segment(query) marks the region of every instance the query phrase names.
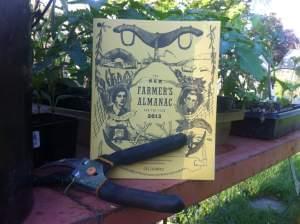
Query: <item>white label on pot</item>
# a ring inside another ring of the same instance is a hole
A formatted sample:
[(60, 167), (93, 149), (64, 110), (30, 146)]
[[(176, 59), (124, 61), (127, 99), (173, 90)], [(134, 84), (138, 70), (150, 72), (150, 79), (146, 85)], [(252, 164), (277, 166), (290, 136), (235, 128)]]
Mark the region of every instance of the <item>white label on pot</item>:
[(39, 131), (33, 131), (32, 134), (32, 138), (33, 148), (39, 148), (40, 146), (40, 135)]

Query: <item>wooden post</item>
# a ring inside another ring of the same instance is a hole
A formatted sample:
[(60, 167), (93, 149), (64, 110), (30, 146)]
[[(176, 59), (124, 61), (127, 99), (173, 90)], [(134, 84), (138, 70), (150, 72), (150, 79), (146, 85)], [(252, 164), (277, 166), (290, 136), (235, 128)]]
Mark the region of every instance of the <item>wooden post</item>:
[(31, 19), (31, 14), (29, 4), (29, 0), (4, 0), (0, 2), (0, 103), (0, 199), (0, 219), (2, 224), (13, 224), (21, 223), (21, 221), (31, 209), (32, 201), (31, 172), (32, 161), (31, 150), (31, 140), (32, 136), (31, 131), (31, 66), (32, 62), (30, 41)]

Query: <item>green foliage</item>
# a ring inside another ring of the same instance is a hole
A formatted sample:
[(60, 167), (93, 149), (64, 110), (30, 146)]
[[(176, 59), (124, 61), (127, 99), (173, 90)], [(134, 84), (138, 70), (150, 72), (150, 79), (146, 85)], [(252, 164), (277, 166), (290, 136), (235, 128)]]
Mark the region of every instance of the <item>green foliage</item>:
[[(263, 46), (262, 50), (262, 54), (268, 65), (268, 72), (269, 80), (266, 84), (264, 88), (269, 90), (272, 85), (271, 80), (271, 76), (275, 78), (275, 72), (278, 66), (286, 54), (289, 50), (295, 48), (299, 44), (299, 40), (291, 30), (285, 30), (280, 20), (276, 18), (275, 14), (272, 14), (268, 16), (256, 15), (251, 15), (250, 19), (251, 23), (251, 28), (248, 33), (253, 37), (255, 41)], [(272, 97), (270, 94), (270, 90), (268, 92), (268, 98), (271, 99)]]
[(294, 67), (293, 66), (293, 70), (294, 70), (296, 75), (300, 77), (300, 57), (293, 57), (290, 59), (292, 59)]
[[(261, 97), (261, 99), (269, 98), (269, 87), (272, 84), (267, 81), (272, 79), (265, 77), (273, 75), (276, 69), (284, 56), (290, 49), (295, 47), (299, 42), (296, 36), (289, 30), (284, 30), (282, 23), (274, 15), (266, 16), (252, 14), (248, 14), (246, 17), (247, 22), (238, 32), (234, 31), (225, 33), (225, 39), (226, 43), (224, 44), (226, 52), (230, 51), (232, 54), (227, 54), (224, 58), (224, 52), (222, 52), (221, 70), (221, 75), (223, 83), (221, 94), (228, 94), (228, 91), (232, 93), (231, 95), (240, 100), (248, 100), (241, 95), (248, 96), (250, 90), (250, 94), (257, 93), (257, 97)], [(235, 81), (239, 78), (246, 81), (246, 86), (241, 86), (239, 81)], [(256, 87), (253, 85), (253, 81), (250, 76), (261, 83)], [(229, 73), (233, 76), (230, 80), (233, 82), (228, 83), (228, 70), (233, 71)], [(230, 35), (231, 42), (226, 39)], [(233, 45), (236, 53), (232, 52)], [(237, 93), (239, 89), (240, 94)], [(260, 59), (266, 59), (264, 61)], [(242, 87), (247, 87), (243, 89)]]
[(295, 83), (288, 81), (283, 81), (277, 78), (276, 79), (276, 83), (278, 83), (280, 87), (280, 91), (281, 90), (279, 94), (279, 98), (280, 98), (282, 103), (286, 103), (284, 102), (287, 101), (291, 102), (295, 96), (294, 92), (298, 89), (300, 88), (300, 83)]
[[(288, 48), (292, 47), (297, 40), (291, 32), (284, 30), (279, 20), (275, 16), (267, 17), (250, 14), (249, 0), (208, 0), (181, 2), (167, 0), (163, 1), (131, 0), (127, 1), (123, 0), (106, 2), (102, 0), (97, 1), (79, 0), (62, 0), (60, 7), (54, 0), (50, 11), (45, 18), (41, 19), (33, 29), (32, 33), (34, 62), (33, 67), (33, 74), (42, 75), (48, 79), (60, 79), (67, 74), (82, 83), (85, 77), (91, 77), (92, 51), (92, 24), (93, 18), (121, 18), (155, 20), (188, 20), (192, 21), (207, 20), (214, 20), (221, 21), (221, 29), (220, 70), (219, 75), (222, 84), (221, 95), (230, 95), (241, 101), (252, 97), (257, 91), (254, 85), (255, 80), (262, 81), (267, 74), (266, 70), (262, 65), (261, 55), (270, 62), (278, 61)], [(86, 3), (89, 8), (72, 11), (69, 10), (69, 6), (79, 3)], [(39, 6), (34, 9), (43, 8)]]
[(71, 12), (66, 15), (64, 14), (55, 15), (55, 19), (42, 21), (32, 32), (34, 65), (33, 63), (33, 74), (43, 74), (48, 78), (54, 78), (58, 79), (63, 77), (63, 73), (66, 73), (75, 76), (81, 81), (85, 75), (89, 75), (91, 71), (90, 60), (91, 62), (91, 44), (92, 40), (91, 36), (92, 30), (92, 16), (85, 10), (80, 10), (82, 11)]
[(250, 20), (252, 24), (252, 27), (249, 33), (254, 37), (256, 41), (260, 42), (265, 46), (265, 51), (263, 52), (264, 56), (274, 69), (276, 65), (278, 65), (289, 50), (295, 48), (298, 43), (299, 45), (299, 40), (291, 30), (285, 30), (280, 20), (276, 16), (275, 14), (272, 14), (268, 16), (258, 15), (251, 15)]
[[(241, 223), (251, 224), (254, 223), (280, 223), (285, 224), (296, 223), (299, 218), (300, 206), (300, 201), (296, 194), (289, 166), (288, 161), (286, 160), (242, 182), (241, 183), (219, 193), (202, 202), (183, 211), (169, 218), (167, 223), (172, 224), (178, 223), (182, 224), (197, 223), (209, 224), (211, 223), (218, 224)], [(261, 196), (274, 198), (279, 200), (287, 206), (285, 211), (279, 213), (271, 209), (263, 210), (259, 210), (251, 207), (249, 202), (250, 200)], [(300, 157), (298, 155), (293, 157), (294, 162), (298, 173), (300, 172)]]
[(280, 105), (284, 108), (285, 107), (289, 107), (291, 105), (291, 101), (288, 99), (284, 97), (279, 97), (278, 99), (277, 97), (277, 102), (281, 104)]

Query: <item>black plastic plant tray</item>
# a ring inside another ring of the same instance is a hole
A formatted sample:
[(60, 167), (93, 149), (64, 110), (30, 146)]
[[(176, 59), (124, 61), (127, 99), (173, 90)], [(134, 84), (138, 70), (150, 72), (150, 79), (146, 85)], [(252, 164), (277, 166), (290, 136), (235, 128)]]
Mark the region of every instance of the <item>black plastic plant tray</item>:
[(45, 113), (46, 114), (37, 114), (33, 115), (32, 120), (33, 144), (33, 153), (34, 167), (37, 167), (44, 164), (44, 163), (65, 158), (71, 158), (75, 156), (76, 148), (77, 129), (78, 123), (76, 118), (68, 117), (64, 116)]
[(232, 123), (231, 134), (244, 137), (249, 137), (261, 139), (274, 139), (282, 136), (292, 132), (296, 130), (300, 129), (300, 106), (294, 106), (294, 108), (290, 110), (282, 112), (267, 113), (253, 112), (246, 112), (244, 120), (240, 121), (236, 121)]

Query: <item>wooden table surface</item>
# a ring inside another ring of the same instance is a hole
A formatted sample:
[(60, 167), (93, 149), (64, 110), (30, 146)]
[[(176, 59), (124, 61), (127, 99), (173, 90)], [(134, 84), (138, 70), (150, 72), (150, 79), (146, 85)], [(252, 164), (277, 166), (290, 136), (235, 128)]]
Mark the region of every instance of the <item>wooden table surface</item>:
[[(115, 180), (120, 184), (150, 191), (176, 194), (183, 199), (187, 207), (193, 204), (203, 200), (253, 175), (279, 162), (300, 151), (300, 131), (298, 131), (275, 140), (261, 140), (231, 136), (227, 144), (217, 147), (216, 166), (216, 175), (214, 181), (190, 181), (168, 180)], [(91, 224), (101, 223), (110, 224), (127, 224), (154, 223), (173, 214), (153, 212), (135, 208), (123, 207), (97, 199), (94, 195), (75, 190), (70, 190), (67, 196), (63, 194), (62, 189), (50, 188), (34, 188), (34, 205), (31, 213), (24, 224), (72, 224), (70, 223)]]

